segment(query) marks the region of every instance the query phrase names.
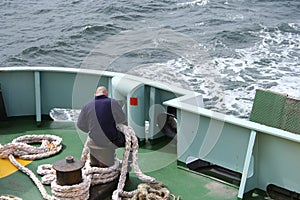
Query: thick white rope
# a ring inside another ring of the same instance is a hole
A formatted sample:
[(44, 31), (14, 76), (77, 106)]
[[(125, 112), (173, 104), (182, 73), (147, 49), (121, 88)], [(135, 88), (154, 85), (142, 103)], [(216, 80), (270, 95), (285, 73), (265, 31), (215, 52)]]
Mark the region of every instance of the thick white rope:
[(83, 180), (80, 183), (72, 185), (61, 185), (57, 184), (56, 179), (56, 172), (53, 167), (53, 165), (47, 164), (43, 164), (45, 165), (40, 165), (37, 170), (37, 173), (42, 176), (42, 183), (46, 185), (51, 185), (51, 191), (52, 195), (51, 198), (57, 200), (87, 200), (89, 197), (89, 190), (91, 183), (91, 176), (83, 176)]
[[(138, 162), (138, 141), (132, 128), (121, 124), (117, 125), (117, 129), (125, 134), (126, 142), (124, 155), (122, 163), (121, 172), (117, 189), (113, 194), (112, 199), (115, 200), (120, 199), (123, 197), (133, 197), (139, 190), (135, 190), (131, 192), (127, 192), (123, 191), (125, 184), (128, 167), (128, 161), (130, 152), (132, 151), (133, 169), (138, 178), (143, 181), (149, 183), (156, 183), (156, 179), (142, 173), (139, 167)], [(91, 167), (90, 162), (88, 158), (89, 152), (87, 145), (85, 143), (82, 153), (81, 160), (85, 163), (85, 167), (82, 169), (83, 173), (84, 180), (89, 180), (91, 185), (103, 184), (114, 180), (118, 178), (120, 170), (120, 161), (116, 158), (113, 166), (107, 168)], [(55, 173), (50, 165), (41, 165), (38, 172), (41, 175), (46, 175), (41, 180), (47, 179), (46, 183), (51, 183), (51, 188), (53, 187), (53, 183), (55, 183)], [(70, 186), (62, 186), (56, 185), (56, 188), (60, 188), (60, 190), (56, 192), (52, 191), (53, 195), (63, 199), (68, 199), (69, 196), (75, 197), (76, 194), (72, 194), (73, 190), (69, 189)], [(63, 194), (67, 192), (69, 194)], [(82, 199), (86, 199), (83, 196)], [(77, 187), (82, 187), (78, 185)], [(88, 188), (90, 186), (85, 186)]]
[[(53, 135), (24, 135), (13, 140), (12, 142), (0, 147), (0, 158), (6, 158), (10, 155), (13, 155), (22, 159), (29, 160), (34, 160), (43, 158), (48, 157), (57, 153), (61, 150), (62, 146), (61, 144), (62, 140), (60, 137)], [(35, 147), (28, 144), (32, 144), (33, 143), (41, 143), (41, 147)]]
[(83, 174), (87, 176), (91, 176), (92, 179), (91, 182), (92, 185), (102, 184), (110, 182), (118, 178), (119, 174), (120, 165), (121, 161), (119, 159), (115, 158), (115, 160), (114, 165), (106, 168), (92, 167), (91, 168), (89, 157), (89, 150), (87, 146), (87, 142), (86, 142), (83, 149), (81, 157), (81, 160), (84, 164), (85, 162), (85, 167), (83, 169)]
[(13, 155), (9, 155), (9, 159), (11, 163), (24, 173), (28, 175), (32, 180), (38, 188), (40, 192), (44, 199), (51, 200), (51, 197), (47, 192), (43, 185), (31, 170), (23, 166), (17, 161)]
[(142, 173), (139, 167), (138, 162), (138, 141), (133, 129), (131, 127), (121, 124), (117, 124), (117, 129), (125, 134), (125, 138), (126, 140), (124, 156), (122, 164), (121, 173), (120, 177), (119, 178), (119, 182), (117, 188), (113, 193), (112, 198), (112, 200), (121, 200), (123, 196), (124, 197), (130, 197), (134, 196), (137, 192), (137, 190), (136, 190), (129, 192), (124, 191), (123, 189), (125, 185), (127, 171), (128, 169), (128, 161), (130, 152), (132, 149), (132, 157), (133, 163), (132, 163), (134, 171), (138, 178), (143, 181), (149, 183), (154, 183), (156, 182), (155, 178), (146, 175)]
[(52, 165), (47, 164), (38, 166), (37, 174), (42, 175), (42, 184), (51, 184), (51, 191), (54, 199), (65, 200), (77, 199), (80, 200), (87, 200), (89, 197), (89, 189), (91, 185), (103, 184), (115, 180), (117, 177), (118, 179), (120, 162), (117, 159), (114, 165), (108, 168), (91, 167), (89, 161), (90, 160), (86, 160), (85, 166), (82, 170), (82, 174), (83, 180), (81, 183), (69, 186), (70, 185), (58, 185), (56, 182), (56, 174), (54, 169)]
[(118, 178), (119, 175), (120, 161), (116, 159), (114, 165), (110, 167), (107, 168), (91, 167), (89, 161), (86, 162), (85, 167), (83, 170), (84, 175), (86, 176), (90, 176), (91, 178), (91, 185), (94, 186), (92, 185), (104, 184), (112, 181)]
[[(38, 179), (33, 172), (16, 161), (14, 155), (24, 159), (39, 159), (50, 156), (59, 152), (62, 148), (61, 142), (62, 140), (60, 137), (51, 135), (26, 135), (15, 139), (13, 142), (3, 146), (0, 144), (0, 157), (2, 158), (9, 157), (10, 161), (19, 169), (30, 177), (37, 186), (44, 199), (49, 200), (87, 200), (89, 197), (89, 189), (91, 185), (102, 184), (112, 181), (119, 177), (120, 160), (115, 159), (115, 163), (113, 166), (106, 168), (91, 167), (88, 158), (88, 149), (86, 145), (84, 147), (81, 158), (84, 163), (85, 161), (85, 167), (82, 169), (83, 173), (83, 180), (81, 183), (70, 186), (62, 186), (57, 184), (56, 181), (55, 171), (51, 165), (47, 164), (39, 166), (37, 172), (38, 174), (42, 175), (42, 183)], [(113, 192), (112, 199), (114, 200), (129, 199), (139, 199), (139, 196), (144, 195), (146, 190), (148, 191), (147, 198), (169, 200), (170, 198), (170, 192), (165, 188), (161, 188), (153, 193), (154, 189), (152, 188), (160, 184), (152, 177), (143, 174), (138, 165), (138, 141), (132, 128), (119, 123), (116, 128), (125, 134), (126, 142), (124, 156), (122, 163), (121, 172), (117, 189)], [(123, 190), (125, 184), (128, 167), (128, 163), (130, 152), (132, 152), (133, 170), (139, 179), (147, 183), (146, 185), (139, 186), (136, 190), (129, 192)], [(41, 183), (46, 184), (51, 184), (52, 196), (49, 195)], [(34, 147), (27, 144), (40, 142), (42, 143), (40, 147)], [(154, 198), (154, 195), (158, 193), (160, 194)]]
[[(22, 159), (32, 160), (37, 159), (48, 157), (57, 153), (62, 149), (61, 143), (62, 139), (60, 137), (53, 135), (24, 135), (13, 140), (12, 142), (0, 147), (0, 158), (6, 158), (8, 157), (11, 163), (24, 173), (28, 175), (37, 186), (44, 199), (51, 200), (53, 199), (47, 192), (43, 185), (31, 170), (23, 166), (16, 160), (14, 156), (16, 156)], [(33, 143), (42, 143), (40, 147), (35, 147), (28, 144)]]
[(4, 194), (0, 194), (0, 200), (23, 200), (21, 198), (11, 195)]
[[(125, 134), (125, 138), (126, 140), (124, 156), (122, 164), (121, 173), (117, 189), (113, 193), (112, 200), (149, 200), (153, 199), (158, 200), (170, 200), (171, 197), (174, 200), (180, 200), (180, 196), (176, 197), (175, 195), (171, 194), (169, 190), (163, 186), (162, 182), (159, 182), (154, 178), (144, 174), (140, 169), (138, 163), (138, 141), (134, 131), (131, 127), (122, 124), (118, 124), (117, 129)], [(133, 164), (132, 162), (134, 172), (139, 179), (145, 182), (145, 183), (140, 184), (136, 190), (129, 192), (124, 191), (123, 189), (125, 185), (126, 178), (126, 174), (128, 169), (128, 159), (131, 150), (132, 152), (132, 158)]]
[(51, 184), (51, 191), (53, 196), (55, 200), (87, 200), (89, 197), (89, 190), (91, 182), (91, 178), (89, 177), (83, 176), (83, 181), (80, 183), (69, 186), (68, 185), (62, 186), (57, 184), (56, 181), (52, 181)]

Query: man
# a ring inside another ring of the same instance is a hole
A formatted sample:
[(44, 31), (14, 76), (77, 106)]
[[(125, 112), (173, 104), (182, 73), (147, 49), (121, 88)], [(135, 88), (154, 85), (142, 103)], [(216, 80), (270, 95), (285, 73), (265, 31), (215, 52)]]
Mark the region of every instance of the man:
[(108, 90), (103, 86), (99, 86), (96, 90), (94, 97), (91, 101), (84, 105), (78, 118), (77, 125), (79, 129), (89, 134), (87, 141), (87, 145), (89, 149), (91, 158), (91, 165), (101, 167), (108, 167), (114, 165), (115, 150), (116, 148), (125, 146), (125, 137), (123, 133), (117, 130), (116, 124), (125, 122), (125, 115), (121, 107), (116, 100), (108, 97)]

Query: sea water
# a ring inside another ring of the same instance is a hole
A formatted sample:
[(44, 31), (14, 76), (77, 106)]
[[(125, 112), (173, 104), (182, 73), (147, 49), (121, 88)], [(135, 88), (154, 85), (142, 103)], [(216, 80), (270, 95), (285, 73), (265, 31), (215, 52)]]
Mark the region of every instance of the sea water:
[(261, 88), (287, 94), (300, 98), (300, 0), (285, 1), (271, 0), (165, 0), (158, 1), (134, 0), (105, 1), (101, 0), (0, 0), (0, 67), (17, 66), (51, 66), (101, 69), (122, 72), (136, 75), (194, 90), (203, 94), (206, 108), (243, 118), (247, 118), (250, 113), (256, 88)]

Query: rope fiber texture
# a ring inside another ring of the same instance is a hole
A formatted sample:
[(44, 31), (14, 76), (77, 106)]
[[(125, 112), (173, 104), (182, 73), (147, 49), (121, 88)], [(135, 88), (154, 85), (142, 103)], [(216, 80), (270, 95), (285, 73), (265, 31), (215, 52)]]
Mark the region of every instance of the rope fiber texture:
[[(140, 169), (138, 163), (138, 141), (134, 131), (131, 127), (122, 124), (118, 124), (117, 129), (125, 134), (125, 138), (126, 140), (124, 156), (122, 164), (121, 173), (117, 189), (113, 193), (112, 200), (170, 200), (171, 196), (175, 200), (176, 198), (168, 189), (164, 187), (162, 183), (157, 181), (156, 179), (150, 176), (144, 174)], [(124, 191), (123, 189), (125, 185), (126, 178), (126, 174), (128, 170), (128, 165), (129, 155), (132, 150), (132, 160), (133, 170), (137, 177), (141, 180), (145, 182), (145, 183), (140, 184), (136, 190), (129, 192)], [(180, 197), (178, 195), (177, 200), (180, 200)]]
[[(10, 155), (21, 158), (21, 159), (30, 160), (43, 159), (41, 158), (49, 157), (57, 153), (61, 150), (62, 146), (61, 144), (62, 140), (60, 137), (53, 135), (25, 135), (14, 139), (12, 142), (0, 147), (0, 158), (6, 158)], [(29, 145), (33, 143), (41, 143), (41, 147), (35, 147), (31, 145)]]
[[(21, 165), (15, 158), (15, 156), (22, 159), (31, 160), (40, 159), (51, 156), (59, 152), (62, 148), (61, 141), (62, 143), (62, 138), (54, 135), (24, 135), (13, 140), (12, 142), (5, 145), (4, 146), (0, 145), (0, 158), (6, 158), (8, 157), (11, 163), (24, 173), (28, 175), (36, 185), (41, 193), (44, 199), (51, 200), (53, 199), (47, 192), (43, 185), (33, 172), (29, 169)], [(28, 145), (34, 143), (41, 143), (41, 147), (36, 147)]]
[[(60, 137), (52, 135), (26, 135), (16, 138), (10, 143), (3, 146), (0, 144), (0, 158), (4, 158), (8, 157), (12, 164), (13, 164), (24, 173), (28, 175), (36, 185), (45, 200), (87, 200), (89, 197), (89, 188), (94, 185), (107, 183), (119, 178), (117, 189), (112, 193), (112, 200), (170, 200), (170, 197), (176, 198), (163, 185), (154, 178), (143, 174), (138, 165), (138, 141), (133, 129), (130, 127), (122, 124), (118, 124), (117, 129), (125, 134), (126, 141), (123, 161), (121, 161), (116, 158), (113, 166), (107, 168), (91, 167), (88, 157), (89, 151), (86, 144), (83, 149), (81, 159), (85, 164), (82, 170), (83, 172), (83, 180), (81, 183), (69, 186), (67, 185), (63, 186), (56, 184), (56, 173), (52, 165), (48, 164), (40, 165), (37, 170), (37, 173), (42, 176), (41, 182), (33, 172), (16, 161), (15, 156), (24, 159), (41, 159), (58, 153), (62, 148), (61, 144), (62, 140)], [(129, 166), (129, 157), (131, 152), (132, 154), (132, 162), (133, 170), (137, 177), (145, 183), (140, 184), (136, 190), (129, 192), (123, 191)], [(43, 185), (44, 184), (51, 185), (52, 196), (48, 194)], [(41, 143), (41, 147), (35, 147), (28, 145), (32, 143)]]

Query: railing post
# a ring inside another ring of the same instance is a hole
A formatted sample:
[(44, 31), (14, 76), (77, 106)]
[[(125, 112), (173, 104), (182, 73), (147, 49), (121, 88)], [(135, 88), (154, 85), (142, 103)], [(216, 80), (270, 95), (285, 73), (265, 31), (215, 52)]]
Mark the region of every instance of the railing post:
[(35, 85), (35, 98), (36, 114), (36, 119), (37, 125), (40, 125), (41, 121), (41, 96), (40, 79), (40, 73), (39, 71), (35, 71), (34, 73), (35, 83), (34, 81)]
[(0, 121), (8, 120), (7, 119), (7, 115), (5, 106), (2, 94), (1, 83), (0, 84), (0, 112), (1, 110), (0, 115)]
[(246, 182), (248, 175), (249, 168), (252, 154), (255, 141), (256, 135), (256, 131), (252, 130), (251, 131), (249, 141), (244, 164), (243, 169), (242, 176), (238, 193), (238, 198), (241, 199), (243, 198), (243, 196), (245, 188)]

